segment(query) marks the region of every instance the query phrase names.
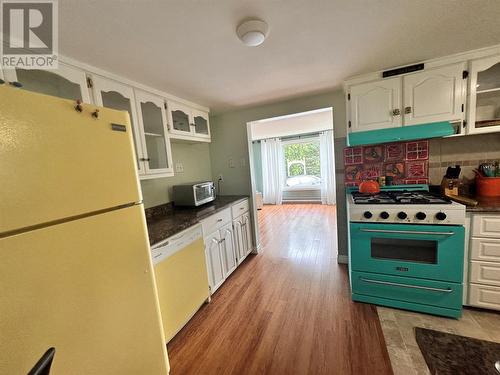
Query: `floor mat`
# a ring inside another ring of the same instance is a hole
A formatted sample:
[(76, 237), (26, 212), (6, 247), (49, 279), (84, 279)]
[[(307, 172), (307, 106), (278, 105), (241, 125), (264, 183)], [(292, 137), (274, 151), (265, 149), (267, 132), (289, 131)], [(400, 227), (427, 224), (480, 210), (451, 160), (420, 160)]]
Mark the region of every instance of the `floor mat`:
[(482, 340), (416, 327), (415, 330), (416, 340), (428, 366), (431, 374), (448, 375), (462, 374), (487, 375), (500, 375), (500, 344)]

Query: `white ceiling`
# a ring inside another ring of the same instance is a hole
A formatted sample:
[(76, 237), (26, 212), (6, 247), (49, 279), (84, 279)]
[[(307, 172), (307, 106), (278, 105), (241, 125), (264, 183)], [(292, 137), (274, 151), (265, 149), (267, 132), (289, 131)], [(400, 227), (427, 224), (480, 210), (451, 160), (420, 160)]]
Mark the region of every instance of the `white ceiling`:
[(324, 109), (316, 110), (289, 115), (262, 120), (252, 122), (252, 140), (256, 140), (304, 134), (317, 132), (333, 129), (333, 117), (332, 108), (326, 108)]
[[(225, 0), (59, 0), (60, 50), (62, 54), (210, 107), (217, 112), (307, 94), (322, 92), (340, 86), (343, 80), (349, 76), (500, 43), (500, 0)], [(236, 37), (235, 30), (238, 23), (248, 17), (258, 17), (268, 22), (270, 29), (268, 39), (260, 46), (251, 48), (243, 45)]]

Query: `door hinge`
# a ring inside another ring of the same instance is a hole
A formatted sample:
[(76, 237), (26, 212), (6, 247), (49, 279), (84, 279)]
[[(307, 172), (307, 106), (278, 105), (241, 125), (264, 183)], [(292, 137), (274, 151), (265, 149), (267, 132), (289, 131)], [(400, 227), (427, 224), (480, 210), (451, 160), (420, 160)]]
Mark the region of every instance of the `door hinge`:
[(347, 99), (350, 100), (351, 98), (351, 96), (349, 92), (347, 95)]
[(351, 122), (349, 119), (348, 123), (348, 127), (351, 128)]
[(93, 83), (92, 78), (88, 77), (87, 78), (87, 87), (89, 88), (93, 88)]
[(464, 70), (462, 74), (463, 79), (467, 79), (469, 75), (469, 72), (466, 70)]

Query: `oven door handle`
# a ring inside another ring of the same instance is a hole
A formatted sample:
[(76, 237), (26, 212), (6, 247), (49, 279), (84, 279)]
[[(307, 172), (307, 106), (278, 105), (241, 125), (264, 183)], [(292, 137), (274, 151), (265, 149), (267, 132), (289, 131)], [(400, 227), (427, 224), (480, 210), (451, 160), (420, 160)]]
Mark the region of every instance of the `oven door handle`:
[(412, 285), (397, 283), (384, 281), (368, 279), (361, 277), (360, 276), (360, 280), (368, 283), (379, 284), (394, 286), (406, 288), (416, 289), (427, 290), (435, 292), (449, 293), (453, 292), (453, 289), (449, 288), (445, 289), (439, 288), (428, 287)]
[(456, 233), (451, 231), (445, 232), (421, 231), (398, 230), (368, 229), (360, 228), (359, 230), (363, 232), (378, 233), (402, 234), (407, 234), (428, 235), (441, 235), (450, 236), (455, 234)]

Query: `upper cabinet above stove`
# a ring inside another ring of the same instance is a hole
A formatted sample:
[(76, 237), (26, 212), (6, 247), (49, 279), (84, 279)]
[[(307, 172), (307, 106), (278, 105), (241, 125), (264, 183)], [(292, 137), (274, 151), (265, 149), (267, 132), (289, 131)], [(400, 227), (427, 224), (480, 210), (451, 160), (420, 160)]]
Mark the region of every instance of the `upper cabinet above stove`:
[(465, 62), (431, 69), (427, 69), (414, 73), (406, 74), (365, 83), (347, 85), (347, 101), (349, 117), (348, 122), (348, 133), (395, 128), (405, 126), (426, 124), (446, 121), (457, 123), (457, 133), (461, 133), (465, 107), (466, 81), (463, 77), (466, 66)]
[(404, 115), (404, 125), (414, 125), (444, 121), (456, 122), (462, 124), (465, 116), (466, 80), (464, 73), (466, 66), (465, 62), (448, 66), (426, 70), (416, 73), (403, 76), (403, 88), (404, 110), (402, 111)]
[(346, 102), (348, 145), (352, 146), (448, 136), (456, 136), (481, 133), (500, 132), (500, 45), (490, 47), (422, 62), (390, 70), (374, 72), (351, 78), (344, 82)]
[(349, 128), (350, 132), (366, 131), (399, 127), (402, 125), (401, 107), (402, 106), (401, 83), (401, 77), (396, 77), (352, 86), (348, 95), (348, 99), (350, 103), (350, 115)]

